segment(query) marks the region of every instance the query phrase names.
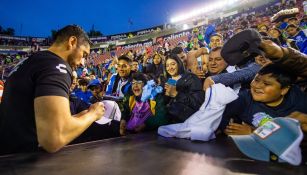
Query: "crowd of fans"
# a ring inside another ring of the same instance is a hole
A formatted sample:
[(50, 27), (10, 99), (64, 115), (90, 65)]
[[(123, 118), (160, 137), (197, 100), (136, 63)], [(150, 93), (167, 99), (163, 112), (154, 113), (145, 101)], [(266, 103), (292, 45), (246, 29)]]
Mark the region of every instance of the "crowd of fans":
[[(216, 133), (223, 133), (227, 135), (249, 135), (259, 126), (255, 124), (255, 113), (262, 112), (273, 118), (291, 116), (301, 121), (303, 131), (307, 131), (306, 124), (307, 117), (306, 72), (306, 56), (307, 50), (305, 30), (306, 26), (305, 17), (299, 14), (286, 18), (274, 23), (267, 20), (256, 21), (260, 18), (265, 19), (283, 9), (297, 7), (301, 10), (299, 2), (287, 1), (287, 4), (269, 6), (264, 10), (255, 10), (249, 9), (244, 15), (218, 20), (203, 28), (195, 28), (190, 35), (183, 38), (158, 43), (151, 47), (141, 47), (128, 50), (113, 51), (106, 53), (99, 51), (93, 52), (84, 60), (84, 64), (77, 67), (73, 72), (73, 79), (70, 91), (70, 104), (71, 112), (76, 114), (88, 108), (92, 104), (106, 99), (116, 101), (121, 111), (121, 120), (108, 126), (117, 129), (111, 129), (109, 137), (122, 135), (156, 129), (163, 125), (185, 122), (191, 116), (200, 109), (207, 97), (207, 90), (212, 88), (219, 83), (231, 88), (238, 94), (238, 98), (225, 105), (225, 109), (221, 115), (221, 123)], [(222, 52), (224, 44), (234, 35), (252, 27), (259, 32), (262, 38), (260, 47), (264, 54), (255, 54), (250, 60), (236, 64), (231, 64)], [(4, 76), (3, 67), (11, 67), (26, 55), (2, 56), (2, 80)], [(292, 63), (300, 60), (304, 60), (298, 63)]]
[[(95, 59), (100, 56), (99, 53), (93, 52), (88, 59), (85, 65), (77, 68), (75, 72), (74, 81), (77, 85), (73, 87), (72, 94), (81, 99), (88, 104), (104, 99), (104, 95), (117, 97), (124, 116), (121, 122), (122, 129), (133, 115), (139, 115), (139, 111), (133, 112), (136, 104), (145, 105), (140, 100), (144, 87), (151, 78), (156, 82), (156, 86), (160, 86), (164, 88), (163, 93), (156, 96), (159, 103), (156, 110), (164, 112), (157, 112), (161, 116), (152, 118), (162, 121), (153, 121), (149, 120), (134, 128), (131, 127), (125, 128), (133, 132), (139, 132), (147, 127), (151, 128), (155, 128), (168, 122), (173, 123), (183, 122), (190, 116), (197, 111), (204, 100), (204, 91), (213, 84), (219, 83), (229, 86), (238, 91), (243, 92), (251, 88), (251, 82), (258, 81), (257, 74), (270, 77), (269, 75), (273, 73), (274, 77), (278, 77), (274, 71), (280, 72), (273, 66), (269, 65), (264, 69), (260, 68), (272, 62), (263, 55), (256, 55), (255, 60), (244, 65), (236, 66), (231, 66), (221, 57), (221, 49), (225, 42), (225, 31), (233, 31), (234, 34), (248, 28), (254, 28), (260, 32), (265, 39), (269, 39), (281, 46), (288, 48), (293, 48), (305, 53), (305, 45), (306, 37), (304, 33), (304, 18), (290, 17), (281, 22), (289, 24), (283, 29), (276, 23), (265, 23), (255, 24), (255, 16), (250, 15), (233, 20), (225, 19), (222, 23), (218, 23), (206, 42), (206, 37), (197, 27), (190, 36), (184, 38), (188, 40), (177, 40), (177, 43), (169, 44), (170, 42), (155, 45), (151, 48), (138, 48), (126, 51), (121, 50), (108, 53), (110, 57), (103, 60), (102, 64), (95, 64)], [(249, 126), (235, 132), (237, 134), (246, 134), (251, 133), (252, 123), (243, 119)], [(278, 9), (277, 6), (268, 8), (271, 9), (267, 15), (277, 12), (285, 6), (281, 5)], [(297, 43), (302, 42), (295, 39), (297, 35), (303, 36), (303, 45), (301, 46)], [(305, 90), (304, 80), (302, 78), (299, 82), (302, 90)], [(288, 111), (287, 114), (279, 112), (277, 116), (283, 116), (288, 115), (292, 112)], [(295, 7), (295, 4), (290, 3), (285, 7)], [(260, 11), (256, 16), (264, 16), (263, 11)], [(273, 78), (277, 84), (283, 84), (277, 79)], [(155, 126), (151, 124), (145, 125), (149, 121), (154, 122)], [(290, 81), (289, 83), (280, 87), (291, 86)], [(302, 106), (306, 105), (306, 101), (302, 100)], [(263, 73), (258, 73), (260, 69), (265, 72)], [(291, 39), (292, 45), (287, 42)], [(225, 27), (226, 23), (231, 25)], [(165, 98), (160, 98), (161, 94)], [(293, 28), (294, 32), (289, 31)], [(124, 129), (120, 132), (125, 133)], [(243, 96), (247, 98), (248, 94)], [(274, 116), (273, 113), (267, 112)]]

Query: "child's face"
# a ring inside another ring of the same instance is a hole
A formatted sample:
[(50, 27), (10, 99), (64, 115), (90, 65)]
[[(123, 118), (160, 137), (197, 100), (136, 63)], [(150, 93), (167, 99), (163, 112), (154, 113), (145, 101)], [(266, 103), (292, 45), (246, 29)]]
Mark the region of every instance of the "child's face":
[(87, 91), (87, 85), (80, 85), (80, 87), (83, 92)]
[(297, 34), (297, 29), (292, 27), (290, 27), (286, 30), (288, 35), (291, 36), (295, 36), (296, 32)]
[(251, 83), (251, 93), (254, 101), (261, 102), (267, 104), (274, 104), (274, 103), (279, 101), (282, 100), (283, 94), (284, 96), (287, 92), (288, 87), (282, 88), (281, 89), (281, 84), (273, 77), (269, 74), (261, 75), (257, 74), (254, 79)]
[(134, 96), (140, 96), (142, 93), (143, 89), (142, 89), (144, 85), (144, 83), (142, 81), (133, 79), (132, 84), (132, 89)]

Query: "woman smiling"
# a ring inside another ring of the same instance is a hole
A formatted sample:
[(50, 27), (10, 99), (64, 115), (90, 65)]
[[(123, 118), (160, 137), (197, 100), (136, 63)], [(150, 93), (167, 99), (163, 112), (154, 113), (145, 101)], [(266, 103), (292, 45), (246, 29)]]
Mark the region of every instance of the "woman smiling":
[(172, 123), (178, 123), (184, 121), (195, 112), (196, 112), (204, 101), (205, 97), (205, 93), (202, 89), (202, 85), (200, 79), (196, 75), (189, 72), (185, 71), (183, 64), (179, 57), (176, 55), (171, 55), (166, 58), (165, 70), (166, 68), (168, 78), (169, 78), (165, 86), (165, 94), (167, 97), (167, 104), (168, 112), (167, 116), (168, 116)]

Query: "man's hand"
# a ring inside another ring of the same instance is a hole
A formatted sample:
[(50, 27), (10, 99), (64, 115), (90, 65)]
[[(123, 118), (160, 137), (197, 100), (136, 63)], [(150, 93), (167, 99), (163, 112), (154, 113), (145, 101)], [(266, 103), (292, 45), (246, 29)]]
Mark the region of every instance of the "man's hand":
[(96, 121), (98, 120), (104, 115), (105, 111), (104, 104), (102, 102), (98, 102), (94, 104), (93, 104), (89, 107), (88, 112), (92, 113), (95, 117), (96, 115)]
[(248, 135), (252, 133), (253, 129), (253, 127), (244, 123), (243, 124), (231, 123), (230, 123), (223, 132), (227, 135)]
[(125, 120), (121, 120), (120, 123), (120, 135), (126, 135), (126, 121)]
[(203, 85), (203, 89), (204, 91), (210, 87), (214, 84), (216, 83), (211, 79), (213, 78), (209, 77), (207, 79), (206, 77), (204, 84)]
[(170, 89), (170, 85), (166, 83), (164, 87), (165, 89), (165, 95), (167, 96), (171, 96), (169, 95)]
[(205, 76), (205, 72), (201, 70), (197, 69), (195, 73), (199, 78), (204, 78)]
[(272, 41), (268, 40), (263, 40), (260, 45), (260, 47), (265, 53), (267, 58), (279, 59), (283, 57), (284, 55), (282, 48), (276, 44)]
[(299, 121), (301, 125), (302, 130), (305, 132), (307, 132), (307, 114), (306, 114), (299, 112), (294, 112), (290, 114), (289, 117), (292, 118), (293, 118)]

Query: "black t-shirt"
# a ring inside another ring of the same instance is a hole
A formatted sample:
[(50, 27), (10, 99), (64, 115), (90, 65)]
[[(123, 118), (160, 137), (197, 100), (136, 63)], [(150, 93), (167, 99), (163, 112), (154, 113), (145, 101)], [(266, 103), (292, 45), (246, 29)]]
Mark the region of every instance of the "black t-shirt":
[(11, 72), (6, 82), (0, 109), (0, 137), (1, 141), (0, 148), (0, 154), (29, 151), (33, 151), (38, 149), (38, 143), (36, 131), (34, 108), (34, 98), (42, 96), (62, 96), (68, 99), (69, 90), (71, 83), (72, 69), (65, 61), (55, 54), (49, 51), (43, 51), (35, 54), (25, 60), (20, 62)]
[(250, 90), (246, 90), (239, 93), (239, 97), (234, 101), (228, 104), (227, 105), (225, 110), (223, 114), (223, 118), (220, 125), (220, 129), (225, 129), (229, 122), (232, 117), (237, 123), (242, 121), (252, 126), (253, 126), (254, 114), (259, 112), (263, 112), (269, 115), (274, 118), (279, 117), (285, 117), (293, 112), (298, 111), (303, 113), (307, 113), (307, 95), (302, 92), (297, 86), (292, 86), (289, 91), (285, 96), (283, 102), (279, 105), (275, 107), (269, 107), (263, 103), (254, 101), (251, 94)]

